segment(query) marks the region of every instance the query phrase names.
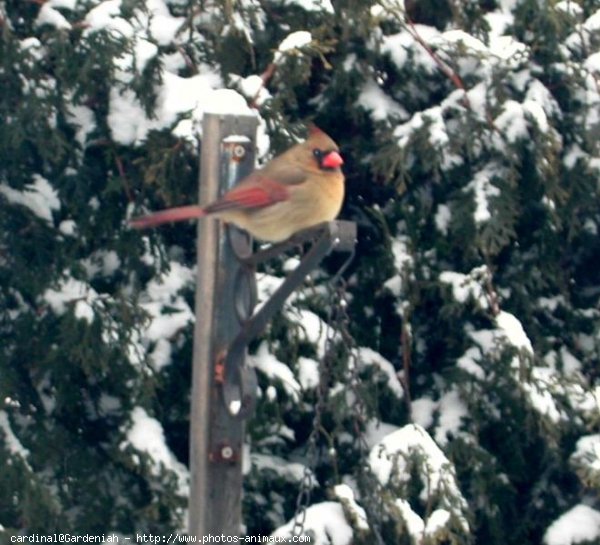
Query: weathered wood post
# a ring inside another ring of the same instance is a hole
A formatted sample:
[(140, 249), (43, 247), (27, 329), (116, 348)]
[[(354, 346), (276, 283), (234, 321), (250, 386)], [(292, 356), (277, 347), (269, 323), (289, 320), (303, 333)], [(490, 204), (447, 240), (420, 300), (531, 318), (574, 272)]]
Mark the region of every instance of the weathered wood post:
[[(223, 403), (220, 386), (215, 379), (217, 362), (240, 328), (234, 300), (234, 283), (240, 263), (236, 258), (225, 234), (225, 227), (222, 223), (209, 219), (198, 222), (197, 255), (197, 279), (195, 305), (196, 319), (194, 337), (190, 426), (190, 459), (191, 487), (189, 503), (189, 534), (200, 537), (212, 535), (237, 535), (241, 532), (242, 454), (244, 426), (243, 420), (233, 417)], [(208, 203), (223, 193), (254, 168), (255, 142), (257, 119), (251, 116), (204, 114), (199, 191), (201, 203)]]

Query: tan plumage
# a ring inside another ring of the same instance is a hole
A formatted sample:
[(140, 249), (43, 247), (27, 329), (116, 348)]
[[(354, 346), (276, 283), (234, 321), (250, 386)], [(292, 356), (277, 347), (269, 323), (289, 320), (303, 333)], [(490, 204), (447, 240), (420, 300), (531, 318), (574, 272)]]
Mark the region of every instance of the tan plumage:
[(216, 201), (202, 208), (198, 206), (181, 207), (167, 210), (131, 221), (134, 227), (140, 228), (209, 215), (231, 223), (245, 230), (258, 239), (273, 242), (285, 240), (297, 232), (336, 218), (341, 208), (344, 196), (344, 176), (340, 168), (343, 163), (337, 144), (321, 130), (313, 126), (306, 141), (290, 148), (242, 180), (232, 189)]

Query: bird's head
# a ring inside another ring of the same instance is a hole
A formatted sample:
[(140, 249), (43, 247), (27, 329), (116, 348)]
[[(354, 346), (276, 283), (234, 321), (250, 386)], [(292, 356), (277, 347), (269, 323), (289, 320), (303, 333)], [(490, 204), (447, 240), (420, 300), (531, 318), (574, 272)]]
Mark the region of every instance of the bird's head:
[(335, 142), (324, 132), (314, 124), (309, 124), (309, 136), (303, 145), (305, 153), (310, 154), (310, 162), (317, 168), (322, 171), (339, 171), (341, 166), (344, 162), (339, 152), (339, 148)]

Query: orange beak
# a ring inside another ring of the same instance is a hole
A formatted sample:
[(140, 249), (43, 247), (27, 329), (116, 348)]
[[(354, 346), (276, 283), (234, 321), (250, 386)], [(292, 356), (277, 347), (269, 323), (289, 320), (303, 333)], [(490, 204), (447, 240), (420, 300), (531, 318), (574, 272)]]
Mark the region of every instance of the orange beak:
[(326, 168), (330, 168), (332, 169), (340, 167), (344, 162), (340, 154), (336, 151), (331, 151), (322, 158), (321, 165)]

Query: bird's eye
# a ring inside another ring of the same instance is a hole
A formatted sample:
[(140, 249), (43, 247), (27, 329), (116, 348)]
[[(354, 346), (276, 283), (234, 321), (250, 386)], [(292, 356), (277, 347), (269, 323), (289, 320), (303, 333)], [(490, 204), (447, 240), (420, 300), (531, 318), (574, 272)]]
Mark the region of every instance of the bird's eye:
[(313, 152), (314, 157), (318, 160), (321, 160), (323, 156), (323, 154), (322, 150), (318, 149), (314, 149)]

